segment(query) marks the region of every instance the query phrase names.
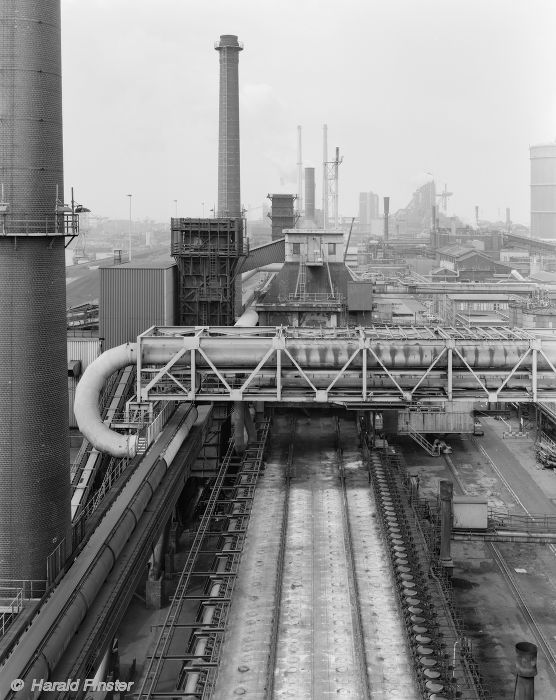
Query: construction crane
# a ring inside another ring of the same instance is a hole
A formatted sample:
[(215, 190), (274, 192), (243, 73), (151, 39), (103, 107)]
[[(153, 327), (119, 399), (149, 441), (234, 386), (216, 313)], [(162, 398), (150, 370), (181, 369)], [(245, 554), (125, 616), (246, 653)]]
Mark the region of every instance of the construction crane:
[(436, 197), (440, 198), (441, 206), (445, 214), (447, 211), (448, 198), (452, 196), (453, 194), (454, 193), (448, 191), (447, 188), (447, 184), (444, 185), (444, 190), (437, 194), (436, 193)]

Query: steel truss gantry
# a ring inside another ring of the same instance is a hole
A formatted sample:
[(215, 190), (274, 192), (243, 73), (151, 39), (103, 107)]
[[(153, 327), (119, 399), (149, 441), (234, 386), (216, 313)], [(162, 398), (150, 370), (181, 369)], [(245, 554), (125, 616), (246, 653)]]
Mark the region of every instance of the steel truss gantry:
[(410, 402), (442, 402), (474, 399), (491, 402), (522, 402), (556, 400), (556, 339), (538, 337), (521, 329), (376, 326), (361, 328), (324, 329), (281, 327), (199, 327), (153, 327), (138, 337), (137, 395), (141, 403), (159, 400), (195, 401), (258, 401), (326, 404), (336, 403), (369, 409), (385, 405), (405, 405)]

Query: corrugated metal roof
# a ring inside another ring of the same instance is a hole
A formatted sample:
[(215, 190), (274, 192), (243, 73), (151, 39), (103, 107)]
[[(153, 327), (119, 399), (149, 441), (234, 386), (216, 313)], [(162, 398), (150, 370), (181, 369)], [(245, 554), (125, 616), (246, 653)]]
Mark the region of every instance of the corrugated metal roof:
[(556, 283), (556, 273), (552, 272), (544, 271), (540, 271), (529, 275), (529, 279), (535, 281)]
[(131, 262), (114, 265), (112, 260), (99, 265), (99, 268), (104, 269), (104, 268), (131, 269), (167, 269), (177, 265), (174, 259), (168, 256), (165, 256), (161, 258), (155, 258), (147, 260), (131, 261)]
[[(299, 266), (296, 262), (285, 263), (272, 282), (266, 294), (261, 298), (259, 303), (265, 304), (272, 303), (278, 303), (289, 294), (295, 292), (299, 271)], [(309, 294), (330, 294), (330, 284), (326, 264), (321, 267), (306, 267), (305, 292)], [(330, 263), (328, 266), (330, 270), (330, 275), (335, 293), (343, 294), (347, 298), (347, 282), (354, 280), (350, 271), (343, 263)]]
[(459, 294), (448, 294), (449, 298), (456, 301), (507, 301), (511, 299), (511, 295), (507, 294), (478, 293), (473, 294), (457, 293)]
[(473, 252), (480, 252), (479, 250), (473, 247), (465, 246), (458, 244), (452, 244), (440, 248), (436, 251), (442, 255), (449, 255), (454, 257), (458, 257), (466, 253)]
[(251, 249), (247, 258), (244, 262), (240, 269), (241, 273), (246, 272), (273, 263), (283, 263), (285, 259), (285, 239), (280, 239)]

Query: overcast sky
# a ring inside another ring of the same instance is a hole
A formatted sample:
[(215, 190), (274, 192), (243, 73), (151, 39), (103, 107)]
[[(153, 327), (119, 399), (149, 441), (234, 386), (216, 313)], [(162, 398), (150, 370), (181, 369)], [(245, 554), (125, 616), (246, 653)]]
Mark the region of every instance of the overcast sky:
[(338, 145), (345, 160), (340, 168), (340, 214), (357, 215), (359, 192), (371, 190), (391, 197), (391, 212), (407, 204), (414, 189), (433, 174), (440, 190), (445, 182), (453, 193), (449, 212), (471, 221), (478, 203), (482, 218), (497, 218), (510, 205), (513, 221), (529, 224), (529, 145), (556, 139), (556, 0), (219, 0), (62, 0), (66, 193), (73, 184), (78, 199), (103, 217), (128, 218), (128, 192), (133, 194), (133, 218), (164, 221), (173, 215), (176, 198), (180, 216), (194, 216), (209, 215), (217, 194), (218, 55), (213, 46), (220, 34), (237, 34), (245, 49), (240, 55), (240, 81), (242, 200), (253, 216), (269, 192), (296, 192), (297, 124), (304, 126), (304, 164), (317, 166), (317, 207), (319, 198), (322, 154), (322, 123), (328, 123), (329, 151)]

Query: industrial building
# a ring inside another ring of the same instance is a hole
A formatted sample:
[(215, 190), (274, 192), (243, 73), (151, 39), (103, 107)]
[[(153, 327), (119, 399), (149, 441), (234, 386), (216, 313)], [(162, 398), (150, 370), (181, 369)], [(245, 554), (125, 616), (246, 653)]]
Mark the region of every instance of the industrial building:
[(531, 175), (531, 234), (533, 238), (553, 240), (556, 236), (556, 142), (536, 145), (530, 147)]
[[(79, 214), (63, 195), (59, 0), (28, 2), (26, 18), (16, 17), (10, 2), (0, 8), (6, 43), (0, 82), (5, 128), (0, 132), (5, 214), (0, 246), (0, 309), (6, 330), (0, 341), (0, 698), (26, 700), (52, 691), (57, 698), (86, 698), (93, 691), (124, 699), (266, 697), (443, 699), (504, 697), (516, 687), (528, 698), (536, 676), (543, 698), (556, 694), (556, 612), (551, 604), (556, 565), (546, 551), (555, 544), (556, 386), (556, 312), (548, 286), (539, 278), (526, 279), (500, 251), (524, 241), (514, 232), (461, 230), (437, 225), (436, 198), (446, 211), (447, 188), (438, 196), (434, 181), (420, 188), (403, 214), (390, 214), (386, 196), (380, 238), (367, 225), (378, 218), (378, 203), (370, 192), (360, 200), (359, 233), (366, 238), (364, 254), (347, 264), (354, 217), (345, 226), (338, 210), (339, 147), (330, 161), (324, 127), (322, 217), (316, 208), (315, 168), (302, 168), (300, 128), (297, 194), (272, 194), (270, 241), (247, 246), (240, 177), (238, 36), (225, 34), (216, 43), (220, 64), (218, 202), (214, 218), (172, 217), (169, 250), (161, 257), (108, 262), (97, 269), (99, 304), (65, 308), (64, 242), (79, 234)], [(556, 245), (532, 238), (523, 249), (554, 257)]]

